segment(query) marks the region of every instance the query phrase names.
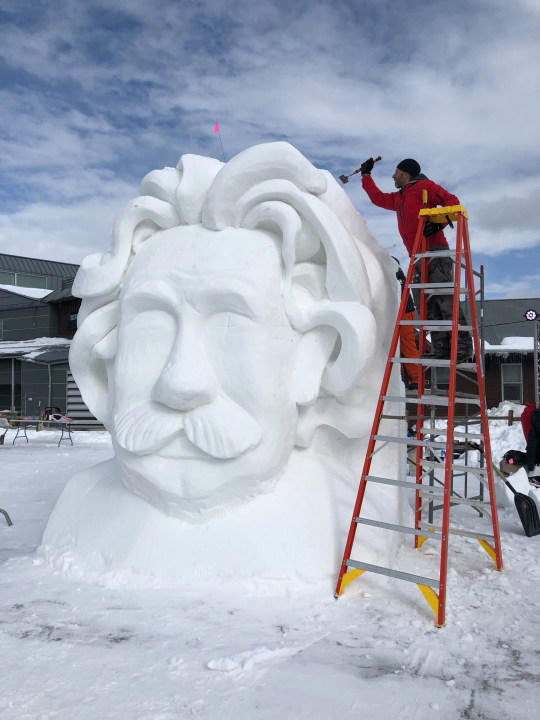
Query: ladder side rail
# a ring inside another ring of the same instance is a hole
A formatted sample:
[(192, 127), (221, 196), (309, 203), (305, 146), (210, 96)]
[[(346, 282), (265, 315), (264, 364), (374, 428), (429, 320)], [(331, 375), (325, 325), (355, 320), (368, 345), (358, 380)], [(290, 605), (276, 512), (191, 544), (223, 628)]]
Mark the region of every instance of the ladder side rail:
[[(484, 457), (487, 471), (494, 539), (497, 571), (503, 569), (502, 551), (500, 538), (494, 481), (488, 419), (487, 414), (487, 404), (485, 390), (485, 381), (478, 330), (476, 304), (471, 296), (470, 308), (474, 350), (477, 369), (478, 388), (481, 405), (481, 420), (484, 437)], [(465, 223), (464, 247), (468, 277), (468, 284), (471, 285), (472, 275), (472, 264), (470, 246), (467, 223)]]
[[(414, 263), (410, 262), (406, 278), (405, 286), (401, 299), (392, 339), (390, 346), (381, 388), (376, 408), (374, 418), (362, 471), (361, 479), (353, 511), (349, 530), (335, 591), (335, 598), (339, 595), (343, 578), (347, 570), (347, 565), (353, 545), (357, 527), (356, 518), (360, 513), (367, 483), (366, 478), (369, 473), (375, 444), (375, 435), (378, 433), (384, 401), (393, 367), (392, 359), (395, 354), (399, 338), (400, 322), (404, 314), (407, 302), (409, 289), (414, 269)], [(418, 225), (411, 258), (417, 252), (426, 219), (422, 219)]]
[[(421, 253), (423, 256), (421, 260), (421, 285), (427, 284), (428, 278), (428, 266), (429, 260), (425, 255), (427, 251), (427, 240), (422, 234), (421, 249)], [(423, 404), (419, 404), (417, 409), (416, 438), (419, 441), (422, 437), (422, 432), (424, 424), (425, 409)], [(417, 446), (416, 453), (416, 484), (422, 484), (422, 474), (421, 461), (424, 455), (424, 451), (421, 446)], [(420, 289), (420, 301), (418, 311), (419, 319), (424, 320), (427, 318), (427, 294), (424, 288)], [(415, 499), (415, 529), (419, 529), (422, 516), (422, 497), (419, 492), (416, 492)], [(419, 329), (419, 352), (421, 357), (425, 352), (426, 330), (422, 324)], [(422, 368), (419, 378), (418, 387), (418, 397), (423, 397), (425, 393), (425, 368)], [(414, 547), (417, 548), (421, 545), (421, 539), (415, 534), (414, 541)], [(420, 217), (419, 224), (422, 222)]]
[(449, 379), (447, 426), (447, 444), (445, 462), (445, 471), (441, 550), (439, 582), (439, 595), (437, 619), (437, 625), (441, 627), (445, 624), (445, 613), (450, 519), (450, 504), (453, 474), (454, 419), (455, 410), (457, 350), (458, 346), (458, 331), (460, 307), (460, 286), (461, 274), (459, 269), (461, 265), (461, 255), (463, 240), (463, 234), (464, 216), (460, 214), (457, 220), (456, 247), (456, 262), (454, 274), (454, 287)]

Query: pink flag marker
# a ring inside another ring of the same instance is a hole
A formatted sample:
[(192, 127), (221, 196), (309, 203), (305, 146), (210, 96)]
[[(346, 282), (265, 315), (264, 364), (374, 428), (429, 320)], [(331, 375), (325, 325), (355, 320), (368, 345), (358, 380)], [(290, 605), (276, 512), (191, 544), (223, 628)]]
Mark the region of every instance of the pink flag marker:
[(216, 122), (214, 126), (214, 134), (217, 135), (220, 144), (223, 162), (227, 162), (226, 161), (223, 145), (222, 137), (220, 133), (220, 126), (219, 122)]

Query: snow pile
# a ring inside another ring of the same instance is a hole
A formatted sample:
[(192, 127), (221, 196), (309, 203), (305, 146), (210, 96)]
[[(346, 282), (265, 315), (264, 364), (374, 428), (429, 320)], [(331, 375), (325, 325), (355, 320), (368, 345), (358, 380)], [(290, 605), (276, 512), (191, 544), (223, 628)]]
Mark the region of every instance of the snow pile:
[[(66, 489), (50, 519), (42, 545), (49, 560), (65, 571), (115, 584), (172, 585), (197, 589), (211, 584), (255, 593), (324, 584), (326, 593), (339, 567), (397, 310), (398, 290), (393, 261), (371, 236), (343, 190), (328, 173), (317, 169), (287, 142), (251, 147), (225, 165), (211, 158), (183, 155), (177, 167), (154, 171), (143, 179), (140, 196), (130, 203), (115, 222), (112, 252), (84, 259), (72, 289), (83, 299), (70, 356), (70, 366), (87, 405), (111, 432), (116, 459), (78, 474)], [(366, 494), (366, 517), (401, 523), (403, 510), (397, 487), (380, 486)], [(381, 538), (380, 530), (362, 528), (363, 560), (391, 566), (399, 538)], [(403, 476), (404, 447), (393, 445), (376, 454), (373, 474), (395, 478)], [(381, 428), (388, 435), (405, 435), (394, 419)], [(389, 393), (403, 392), (397, 368)]]
[(500, 345), (492, 344), (486, 341), (485, 344), (485, 351), (488, 352), (498, 353), (521, 352), (532, 352), (534, 349), (534, 338), (531, 336), (519, 336), (515, 337), (504, 337)]

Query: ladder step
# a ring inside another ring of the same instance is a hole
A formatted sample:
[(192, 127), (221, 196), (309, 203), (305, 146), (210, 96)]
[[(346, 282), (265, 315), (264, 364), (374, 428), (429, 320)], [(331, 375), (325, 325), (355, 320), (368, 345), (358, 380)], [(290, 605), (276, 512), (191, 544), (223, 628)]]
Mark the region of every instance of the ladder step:
[(440, 289), (445, 288), (454, 288), (454, 283), (431, 283), (411, 283), (409, 286), (410, 289), (426, 289), (431, 288), (436, 289), (436, 288)]
[[(416, 319), (414, 320), (401, 320), (399, 325), (406, 326), (422, 326), (429, 329), (436, 330), (451, 330), (453, 325), (453, 320), (424, 320)], [(472, 326), (468, 325), (458, 325), (457, 328), (460, 331), (472, 332)]]
[[(462, 438), (484, 440), (484, 435), (481, 433), (464, 432), (458, 431), (454, 431), (454, 437), (458, 437)], [(446, 429), (442, 428), (421, 428), (421, 433), (425, 435), (447, 435)]]
[(413, 438), (409, 438), (381, 435), (375, 435), (374, 439), (378, 441), (394, 442), (403, 444), (439, 449), (446, 449), (446, 442), (436, 442), (424, 440), (418, 440)]
[(487, 511), (491, 507), (489, 502), (483, 501), (478, 499), (457, 497), (451, 494), (450, 499), (450, 503), (453, 504), (470, 505), (468, 506), (478, 507), (482, 508)]
[[(426, 290), (426, 295), (454, 295), (454, 289), (432, 289), (430, 290)], [(468, 293), (467, 289), (460, 288), (459, 293), (460, 295), (464, 295)]]
[[(409, 285), (409, 288), (414, 290), (416, 289), (420, 290), (424, 289), (427, 294), (450, 295), (454, 295), (454, 285), (447, 283), (416, 283)], [(466, 295), (468, 292), (468, 288), (460, 286), (459, 293), (461, 295)]]
[[(449, 402), (448, 397), (435, 395), (424, 395), (419, 398), (415, 398), (410, 396), (383, 396), (383, 400), (386, 402), (404, 402), (410, 404), (448, 406)], [(477, 398), (468, 398), (460, 397), (456, 395), (455, 404), (473, 404), (480, 405), (480, 400)]]
[[(419, 364), (431, 367), (450, 367), (450, 359), (445, 359), (415, 358), (395, 357), (390, 360), (394, 363), (409, 364)], [(472, 363), (457, 363), (457, 369), (466, 370), (476, 370), (476, 364), (471, 362)]]
[[(470, 472), (479, 476), (487, 476), (487, 469), (483, 468), (465, 465), (458, 464), (453, 464), (453, 472)], [(426, 460), (422, 459), (420, 463), (422, 467), (433, 468), (444, 468), (445, 463), (441, 461), (441, 462)]]
[(388, 568), (363, 562), (356, 561), (349, 559), (346, 563), (347, 567), (362, 569), (366, 571), (375, 573), (400, 579), (418, 584), (430, 586), (439, 590), (440, 584), (438, 580), (433, 579), (395, 570)]
[[(495, 537), (491, 534), (480, 533), (470, 530), (465, 530), (458, 528), (450, 527), (449, 530), (450, 534), (462, 536), (477, 539), (475, 538), (480, 538), (493, 541)], [(420, 529), (430, 533), (432, 532), (436, 533), (438, 532), (442, 533), (442, 527), (437, 526), (427, 523), (420, 523)]]
[(399, 480), (369, 475), (365, 477), (367, 481), (383, 484), (393, 485), (406, 488), (412, 490), (421, 492), (423, 490), (427, 493), (432, 494), (438, 497), (443, 497), (443, 494), (436, 492), (437, 489), (432, 486), (424, 485), (421, 483)]
[[(358, 517), (354, 519), (356, 523), (376, 527), (383, 529), (414, 535), (421, 536), (426, 535), (424, 530), (417, 529), (410, 527), (363, 518)], [(433, 533), (433, 537), (441, 536), (441, 533)]]
[(455, 258), (456, 254), (456, 250), (443, 250), (441, 251), (430, 251), (423, 253), (418, 253), (413, 257), (413, 262), (419, 261), (418, 260), (423, 258), (440, 257), (450, 257)]

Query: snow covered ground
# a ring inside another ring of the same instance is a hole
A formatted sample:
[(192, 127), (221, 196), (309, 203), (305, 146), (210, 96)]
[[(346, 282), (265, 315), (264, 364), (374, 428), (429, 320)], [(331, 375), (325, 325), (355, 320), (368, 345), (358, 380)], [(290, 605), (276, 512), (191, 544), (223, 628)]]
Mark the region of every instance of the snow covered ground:
[[(332, 591), (258, 599), (221, 594), (219, 584), (207, 587), (205, 596), (160, 590), (111, 589), (69, 579), (51, 571), (36, 551), (49, 514), (62, 488), (75, 471), (112, 456), (108, 434), (76, 432), (73, 446), (56, 447), (57, 433), (29, 431), (30, 442), (11, 444), (12, 430), (1, 448), (0, 506), (9, 511), (15, 525), (8, 527), (0, 516), (0, 658), (0, 716), (20, 720), (105, 720), (112, 717), (133, 720), (175, 720), (185, 718), (258, 719), (326, 719), (339, 715), (352, 718), (510, 720), (537, 718), (540, 704), (540, 563), (540, 537), (525, 538), (513, 504), (500, 511), (505, 571), (499, 574), (476, 541), (453, 537), (451, 542), (446, 628), (435, 629), (431, 611), (414, 585), (366, 575), (350, 585), (342, 598), (335, 602)], [(419, 552), (404, 544), (397, 562), (422, 574), (437, 573), (437, 544), (427, 542)], [(494, 458), (497, 462), (505, 450), (525, 448), (520, 426), (494, 421), (491, 432)], [(495, 411), (505, 415), (508, 405)]]

